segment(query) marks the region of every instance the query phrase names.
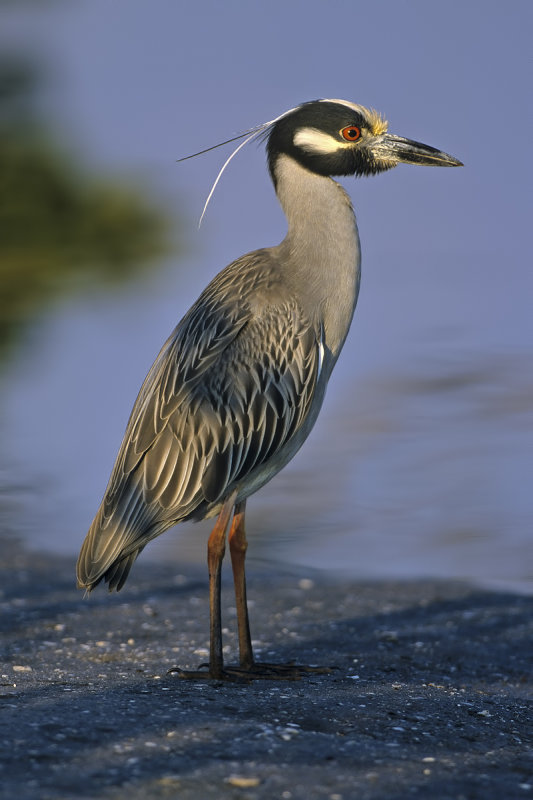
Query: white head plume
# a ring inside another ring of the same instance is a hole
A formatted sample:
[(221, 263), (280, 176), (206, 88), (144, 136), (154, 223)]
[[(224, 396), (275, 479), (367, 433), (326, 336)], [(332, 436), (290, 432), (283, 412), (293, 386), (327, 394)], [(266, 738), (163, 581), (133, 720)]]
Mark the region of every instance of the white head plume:
[(198, 227), (200, 227), (210, 201), (221, 177), (226, 168), (235, 155), (248, 143), (266, 132), (279, 120), (296, 110), (292, 108), (272, 120), (261, 124), (225, 141), (209, 147), (203, 150), (177, 160), (179, 162), (198, 156), (236, 140), (246, 137), (233, 151), (224, 163), (217, 176), (212, 186), (204, 205), (199, 222)]

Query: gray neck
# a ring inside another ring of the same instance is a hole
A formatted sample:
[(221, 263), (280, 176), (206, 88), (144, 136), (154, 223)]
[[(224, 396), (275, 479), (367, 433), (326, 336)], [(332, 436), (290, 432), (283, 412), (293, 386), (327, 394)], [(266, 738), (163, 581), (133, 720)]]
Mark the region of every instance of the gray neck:
[(290, 157), (283, 155), (277, 159), (274, 168), (277, 195), (288, 222), (288, 234), (277, 249), (287, 272), (287, 278), (297, 287), (298, 295), (306, 306), (304, 310), (313, 318), (318, 313), (324, 326), (326, 347), (329, 351), (329, 372), (335, 363), (348, 332), (357, 300), (360, 278), (360, 246), (355, 217), (349, 197), (341, 186), (330, 178), (317, 175), (303, 167)]

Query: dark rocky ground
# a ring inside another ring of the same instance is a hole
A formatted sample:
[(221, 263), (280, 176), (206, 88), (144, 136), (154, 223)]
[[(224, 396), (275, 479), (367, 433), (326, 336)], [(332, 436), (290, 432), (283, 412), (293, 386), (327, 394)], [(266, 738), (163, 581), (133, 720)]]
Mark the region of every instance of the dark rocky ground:
[[(19, 800), (62, 798), (178, 798), (185, 800), (221, 798), (300, 800), (403, 800), (409, 798), (504, 800), (533, 797), (531, 671), (533, 648), (533, 598), (481, 590), (466, 585), (431, 582), (336, 582), (308, 573), (278, 575), (274, 569), (249, 575), (252, 623), (257, 650), (264, 659), (336, 665), (336, 671), (295, 681), (258, 681), (248, 684), (185, 681), (165, 674), (174, 665), (193, 667), (205, 660), (207, 640), (207, 580), (205, 571), (178, 576), (174, 569), (138, 562), (123, 593), (111, 596), (99, 587), (88, 601), (74, 589), (72, 560), (26, 553), (7, 541), (0, 558), (1, 645), (0, 730), (1, 748), (0, 797)], [(235, 659), (233, 603), (229, 583), (225, 588), (228, 660)]]

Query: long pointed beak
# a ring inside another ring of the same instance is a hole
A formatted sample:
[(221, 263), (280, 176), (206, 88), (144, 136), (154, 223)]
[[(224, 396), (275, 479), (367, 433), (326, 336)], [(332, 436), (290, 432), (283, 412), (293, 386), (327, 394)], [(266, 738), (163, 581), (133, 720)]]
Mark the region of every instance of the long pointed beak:
[(383, 135), (375, 148), (378, 154), (380, 159), (393, 161), (396, 163), (400, 162), (428, 166), (443, 166), (450, 167), (463, 166), (462, 162), (450, 155), (430, 146), (388, 133)]

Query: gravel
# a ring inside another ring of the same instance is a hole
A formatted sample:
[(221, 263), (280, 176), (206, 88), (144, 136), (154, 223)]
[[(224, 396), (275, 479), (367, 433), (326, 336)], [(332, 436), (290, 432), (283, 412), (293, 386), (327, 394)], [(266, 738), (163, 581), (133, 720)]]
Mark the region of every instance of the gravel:
[[(208, 638), (207, 571), (190, 568), (180, 576), (174, 568), (138, 562), (123, 593), (111, 596), (99, 587), (88, 600), (75, 590), (72, 559), (27, 552), (8, 540), (0, 557), (1, 651), (0, 708), (0, 798), (42, 800), (61, 798), (149, 798), (269, 800), (403, 800), (410, 797), (467, 800), (533, 798), (531, 671), (533, 648), (533, 597), (485, 590), (464, 584), (432, 581), (355, 582), (311, 572), (284, 572), (278, 567), (249, 573), (250, 614), (256, 652), (263, 660), (335, 666), (328, 675), (311, 674), (298, 681), (261, 680), (248, 683), (184, 680), (166, 673), (174, 666), (193, 668), (206, 659)], [(228, 575), (223, 590), (226, 660), (236, 660), (235, 612)]]

